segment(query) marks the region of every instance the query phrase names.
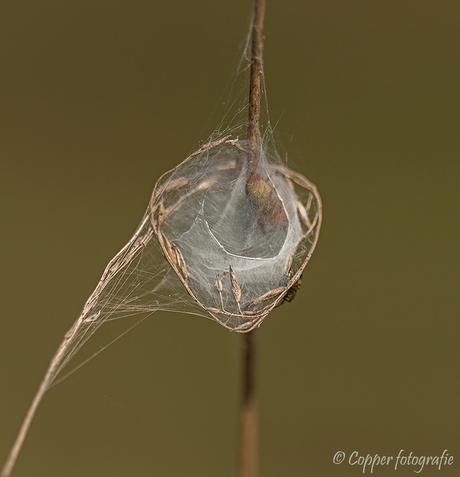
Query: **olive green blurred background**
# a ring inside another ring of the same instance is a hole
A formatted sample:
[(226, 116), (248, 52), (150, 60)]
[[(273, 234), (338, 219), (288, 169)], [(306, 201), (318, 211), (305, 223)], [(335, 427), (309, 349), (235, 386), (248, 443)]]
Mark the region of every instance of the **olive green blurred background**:
[[(293, 166), (318, 186), (324, 206), (323, 226), (316, 251), (304, 274), (302, 288), (294, 302), (272, 312), (259, 331), (260, 451), (261, 477), (298, 476), (353, 476), (362, 474), (361, 467), (331, 463), (336, 451), (397, 456), (400, 449), (419, 455), (441, 455), (445, 448), (455, 458), (453, 467), (425, 468), (419, 475), (459, 476), (460, 456), (459, 314), (460, 48), (460, 2), (440, 0), (278, 2), (267, 0), (265, 70), (271, 116), (283, 148), (293, 160)], [(0, 341), (0, 463), (4, 461), (49, 360), (95, 286), (106, 264), (131, 236), (141, 218), (156, 180), (208, 137), (214, 126), (208, 119), (235, 70), (251, 16), (251, 1), (14, 2), (9, 0), (0, 3), (1, 298)], [(206, 318), (158, 312), (45, 394), (13, 476), (235, 476), (240, 338)], [(412, 476), (416, 467), (374, 469), (374, 475)], [(92, 346), (106, 343), (103, 330)]]

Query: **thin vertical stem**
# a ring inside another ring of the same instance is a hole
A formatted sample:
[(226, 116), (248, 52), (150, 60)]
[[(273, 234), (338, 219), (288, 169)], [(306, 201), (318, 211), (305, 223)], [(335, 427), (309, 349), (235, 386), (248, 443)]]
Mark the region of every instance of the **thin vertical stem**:
[[(256, 392), (256, 355), (255, 330), (244, 334), (242, 373), (242, 381), (243, 385), (242, 394), (240, 432), (240, 477), (258, 477), (258, 410)], [(256, 172), (258, 164), (260, 147), (260, 123), (262, 76), (263, 68), (262, 64), (265, 8), (265, 0), (255, 0), (252, 33), (251, 71), (250, 75), (249, 94), (248, 135), (249, 150), (248, 159), (249, 171)]]
[(265, 12), (265, 0), (255, 0), (253, 27), (252, 28), (252, 42), (251, 65), (249, 92), (249, 106), (248, 129), (249, 155), (248, 159), (250, 170), (256, 171), (257, 167), (260, 144), (260, 120), (262, 79), (263, 65), (262, 61), (263, 53), (264, 22)]
[(243, 335), (243, 352), (242, 375), (243, 386), (242, 395), (240, 431), (240, 477), (257, 477), (258, 473), (258, 409), (256, 391), (256, 331), (251, 331)]

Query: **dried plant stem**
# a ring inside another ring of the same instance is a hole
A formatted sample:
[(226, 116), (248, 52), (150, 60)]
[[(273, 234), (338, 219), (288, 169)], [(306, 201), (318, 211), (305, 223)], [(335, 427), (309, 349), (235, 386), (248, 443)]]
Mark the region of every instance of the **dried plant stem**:
[[(257, 477), (258, 473), (258, 411), (255, 380), (256, 376), (255, 360), (256, 356), (255, 331), (250, 331), (244, 335), (242, 376), (243, 384), (243, 392), (241, 408), (240, 437), (240, 477)], [(260, 147), (260, 118), (261, 104), (263, 43), (265, 8), (265, 0), (255, 0), (252, 33), (251, 73), (250, 74), (249, 95), (248, 138), (249, 148), (248, 159), (249, 171), (257, 171)]]
[(255, 344), (256, 336), (256, 330), (243, 334), (243, 362), (242, 371), (243, 391), (241, 408), (240, 437), (240, 477), (257, 477), (258, 473), (258, 409), (256, 393), (256, 385), (255, 381), (256, 375), (256, 348)]
[(52, 359), (29, 408), (20, 429), (18, 434), (0, 474), (0, 477), (10, 477), (11, 473), (24, 442), (38, 407), (45, 393), (49, 388), (58, 374), (59, 370), (68, 358), (69, 353), (79, 340), (79, 335), (81, 331), (98, 318), (99, 312), (95, 314), (93, 308), (101, 294), (107, 285), (118, 272), (129, 263), (132, 258), (152, 237), (151, 232), (143, 236), (140, 235), (143, 228), (150, 218), (145, 216), (132, 238), (108, 264), (96, 288), (86, 302), (80, 315), (65, 335), (55, 354)]
[(260, 144), (260, 122), (261, 100), (262, 74), (263, 68), (262, 64), (265, 6), (265, 0), (255, 0), (254, 17), (252, 31), (252, 42), (251, 65), (249, 92), (249, 107), (248, 130), (249, 154), (248, 158), (250, 170), (256, 171), (257, 167)]
[(10, 453), (1, 472), (0, 477), (9, 477), (11, 473), (23, 444), (37, 409), (45, 393), (51, 384), (56, 374), (57, 368), (61, 365), (66, 354), (69, 348), (73, 343), (80, 327), (77, 322), (72, 329), (68, 332), (51, 361), (47, 371), (36, 393), (25, 417), (15, 441), (10, 451)]
[(43, 380), (30, 406), (26, 416), (23, 422), (20, 430), (3, 468), (0, 475), (2, 477), (9, 477), (16, 462), (17, 458), (29, 429), (37, 408), (47, 388)]

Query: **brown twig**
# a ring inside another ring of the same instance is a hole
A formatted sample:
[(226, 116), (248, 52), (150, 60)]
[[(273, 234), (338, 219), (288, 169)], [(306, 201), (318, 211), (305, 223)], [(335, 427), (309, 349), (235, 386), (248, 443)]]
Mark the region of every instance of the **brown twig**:
[(260, 122), (261, 100), (262, 70), (263, 71), (262, 61), (263, 51), (264, 19), (265, 13), (265, 0), (255, 0), (253, 27), (252, 28), (252, 43), (251, 66), (249, 93), (248, 141), (249, 143), (249, 153), (248, 158), (250, 170), (255, 171), (257, 167), (260, 144)]
[(62, 362), (69, 347), (74, 341), (77, 332), (81, 325), (79, 322), (78, 325), (73, 327), (66, 335), (64, 339), (50, 363), (49, 367), (30, 406), (22, 424), (17, 437), (12, 447), (9, 455), (1, 472), (0, 477), (9, 477), (11, 473), (28, 432), (38, 407), (45, 393), (56, 374), (56, 370)]
[[(256, 354), (255, 331), (250, 331), (244, 335), (242, 374), (243, 385), (241, 409), (240, 436), (240, 477), (257, 477), (258, 473), (258, 410), (256, 392), (256, 370), (255, 363)], [(254, 9), (254, 16), (252, 30), (252, 46), (249, 94), (248, 139), (249, 146), (248, 161), (248, 171), (256, 172), (258, 164), (260, 148), (260, 118), (261, 104), (263, 40), (264, 30), (265, 0), (255, 0)]]
[(256, 345), (255, 341), (256, 337), (256, 330), (243, 334), (243, 353), (242, 374), (243, 390), (242, 394), (240, 432), (240, 477), (257, 477), (258, 473), (258, 409), (256, 391)]
[(78, 340), (79, 335), (84, 327), (94, 321), (95, 317), (99, 316), (99, 313), (94, 313), (93, 307), (97, 302), (102, 292), (115, 275), (130, 262), (133, 256), (149, 241), (152, 236), (150, 233), (140, 239), (140, 235), (144, 226), (145, 226), (150, 218), (146, 215), (139, 226), (134, 235), (130, 240), (114, 258), (108, 264), (96, 288), (86, 302), (80, 315), (65, 335), (55, 354), (52, 359), (46, 372), (33, 399), (22, 424), (5, 463), (0, 473), (0, 477), (8, 477), (10, 476), (39, 405), (42, 400), (45, 393), (50, 387), (73, 347)]

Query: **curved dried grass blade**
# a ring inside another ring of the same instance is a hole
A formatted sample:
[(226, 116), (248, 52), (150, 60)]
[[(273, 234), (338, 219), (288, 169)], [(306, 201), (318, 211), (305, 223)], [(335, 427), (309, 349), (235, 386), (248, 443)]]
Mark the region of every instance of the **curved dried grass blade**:
[(175, 253), (178, 266), (185, 280), (189, 279), (188, 278), (188, 273), (184, 258), (179, 248), (174, 244), (172, 244)]
[(222, 312), (223, 311), (215, 308), (209, 307), (205, 309), (207, 309), (207, 311), (209, 311), (211, 313), (221, 314)]
[(219, 293), (222, 293), (223, 289), (222, 281), (220, 279), (218, 275), (216, 275), (215, 282), (215, 286), (216, 288)]
[(163, 199), (161, 196), (158, 209), (158, 227), (160, 227), (163, 222), (165, 214), (165, 211)]
[(170, 262), (177, 266), (177, 259), (176, 254), (173, 249), (171, 244), (165, 235), (163, 233), (163, 238), (166, 250), (167, 250), (169, 256)]
[(268, 300), (276, 297), (286, 290), (283, 286), (279, 288), (275, 289), (268, 292), (261, 296), (253, 302), (252, 302), (250, 306), (253, 306), (261, 303)]
[(238, 308), (241, 314), (240, 304), (241, 298), (241, 289), (238, 283), (235, 275), (231, 266), (230, 265), (229, 270), (231, 279), (232, 291), (233, 295), (238, 306)]
[(291, 179), (287, 178), (286, 177), (286, 181), (288, 186), (292, 193), (295, 193), (295, 188), (293, 183)]
[(308, 217), (308, 215), (304, 206), (300, 201), (297, 201), (297, 207), (299, 214), (301, 220), (304, 225), (308, 228), (312, 227), (311, 226), (311, 223)]

